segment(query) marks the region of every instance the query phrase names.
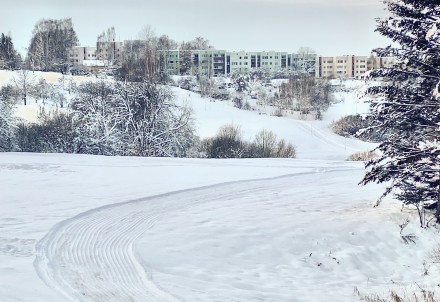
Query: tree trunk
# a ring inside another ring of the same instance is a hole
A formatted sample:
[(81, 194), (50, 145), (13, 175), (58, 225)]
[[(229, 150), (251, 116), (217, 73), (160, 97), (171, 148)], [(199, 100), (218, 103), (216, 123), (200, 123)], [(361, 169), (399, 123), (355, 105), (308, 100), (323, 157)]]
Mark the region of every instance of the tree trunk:
[(435, 216), (436, 216), (437, 223), (440, 223), (440, 187), (437, 194), (437, 204)]

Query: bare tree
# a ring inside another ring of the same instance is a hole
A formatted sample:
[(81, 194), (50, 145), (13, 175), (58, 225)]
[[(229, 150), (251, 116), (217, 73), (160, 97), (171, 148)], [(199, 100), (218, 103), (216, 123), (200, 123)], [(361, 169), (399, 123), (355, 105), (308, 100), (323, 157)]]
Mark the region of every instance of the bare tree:
[(97, 43), (97, 53), (98, 57), (104, 60), (107, 66), (110, 66), (114, 64), (117, 58), (116, 50), (116, 40), (115, 42), (116, 37), (115, 28), (110, 26), (108, 29), (103, 31), (99, 36), (98, 34)]
[(78, 39), (73, 27), (72, 19), (62, 19), (58, 20), (54, 19), (42, 19), (35, 26), (28, 50), (27, 61), (27, 66), (33, 70), (54, 71), (66, 71), (69, 64), (69, 52), (72, 46), (78, 45)]
[(22, 96), (22, 98), (24, 105), (27, 105), (27, 97), (29, 92), (32, 87), (34, 81), (34, 77), (30, 71), (28, 70), (23, 69), (19, 71), (18, 72), (18, 78), (14, 77), (13, 80), (15, 84), (15, 85), (20, 92)]

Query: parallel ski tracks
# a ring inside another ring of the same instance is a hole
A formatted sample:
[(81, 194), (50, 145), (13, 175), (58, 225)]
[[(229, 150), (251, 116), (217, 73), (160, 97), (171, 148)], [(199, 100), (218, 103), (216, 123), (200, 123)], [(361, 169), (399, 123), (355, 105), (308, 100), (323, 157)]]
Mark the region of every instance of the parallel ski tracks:
[[(55, 289), (73, 301), (110, 301), (175, 302), (184, 300), (167, 293), (163, 290), (150, 279), (149, 274), (137, 259), (133, 246), (137, 239), (157, 222), (170, 213), (205, 202), (218, 202), (227, 199), (250, 194), (269, 189), (274, 189), (278, 186), (285, 186), (285, 182), (276, 183), (275, 179), (317, 173), (315, 172), (305, 172), (305, 173), (289, 175), (275, 178), (234, 182), (166, 194), (128, 202), (106, 206), (91, 210), (55, 225), (45, 237), (39, 241), (36, 247), (36, 258), (34, 264), (36, 270), (41, 279), (49, 286)], [(333, 171), (352, 170), (346, 168), (332, 169)]]

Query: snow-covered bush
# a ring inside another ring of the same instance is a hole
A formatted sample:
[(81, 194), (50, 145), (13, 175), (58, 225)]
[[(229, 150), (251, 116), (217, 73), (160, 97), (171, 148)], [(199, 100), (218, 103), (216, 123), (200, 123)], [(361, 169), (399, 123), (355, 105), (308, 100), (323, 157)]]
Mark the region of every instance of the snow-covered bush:
[(206, 139), (202, 142), (202, 148), (205, 152), (208, 158), (240, 158), (245, 156), (247, 147), (243, 139), (240, 126), (231, 125), (226, 125), (220, 128), (216, 136), (212, 138)]
[(389, 292), (389, 296), (387, 298), (383, 298), (378, 295), (374, 294), (370, 295), (362, 295), (356, 287), (353, 294), (358, 297), (360, 301), (373, 302), (440, 302), (440, 300), (436, 298), (434, 291), (427, 290), (422, 288), (418, 288), (416, 292), (408, 291), (402, 294), (392, 290)]
[(15, 132), (14, 134), (15, 126), (15, 119), (13, 116), (13, 104), (12, 99), (1, 94), (0, 95), (0, 151), (12, 151), (14, 146)]
[(17, 147), (19, 151), (24, 152), (64, 153), (82, 153), (83, 143), (84, 138), (78, 130), (81, 127), (71, 114), (56, 111), (49, 114), (43, 113), (41, 114), (39, 123), (19, 123), (17, 130)]
[(367, 118), (360, 115), (349, 115), (331, 123), (330, 127), (333, 132), (341, 136), (348, 137), (356, 137), (362, 140), (370, 142), (380, 142), (384, 140), (386, 136), (384, 133), (376, 131), (362, 131), (366, 128), (372, 124), (371, 120)]
[(197, 85), (196, 79), (192, 76), (182, 76), (178, 81), (178, 86), (183, 89), (192, 91)]
[(282, 139), (277, 141), (277, 136), (273, 132), (265, 130), (260, 131), (256, 136), (253, 142), (248, 142), (243, 139), (240, 127), (232, 125), (226, 125), (221, 127), (216, 136), (202, 141), (201, 148), (208, 158), (291, 158), (295, 158), (296, 154), (294, 146)]
[(295, 158), (296, 154), (295, 148), (292, 144), (288, 143), (283, 139), (279, 140), (277, 139), (277, 135), (271, 131), (263, 130), (256, 134), (254, 141), (248, 145), (248, 157), (259, 158)]
[(150, 82), (136, 83), (126, 83), (118, 82), (111, 84), (102, 81), (97, 83), (87, 83), (79, 87), (79, 95), (71, 102), (75, 117), (82, 123), (81, 130), (88, 139), (87, 144), (88, 152), (97, 154), (146, 156), (186, 156), (191, 148), (195, 148), (197, 139), (192, 126), (191, 110), (175, 105), (171, 90), (164, 86), (160, 86)]
[(356, 152), (350, 155), (347, 159), (347, 161), (368, 161), (377, 158), (377, 156), (374, 152), (370, 151), (363, 151), (359, 152)]

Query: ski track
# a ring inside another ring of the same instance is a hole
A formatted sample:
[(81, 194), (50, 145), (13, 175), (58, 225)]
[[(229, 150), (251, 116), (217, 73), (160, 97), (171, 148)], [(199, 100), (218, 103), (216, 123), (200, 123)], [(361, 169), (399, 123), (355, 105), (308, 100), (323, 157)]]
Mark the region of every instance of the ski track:
[(66, 297), (74, 301), (137, 301), (174, 302), (185, 301), (164, 291), (149, 278), (152, 272), (146, 272), (136, 257), (136, 252), (133, 247), (137, 239), (163, 217), (175, 211), (207, 202), (219, 202), (239, 196), (253, 194), (266, 190), (286, 186), (285, 178), (317, 173), (329, 173), (354, 169), (346, 166), (322, 170), (312, 168), (310, 172), (306, 172), (265, 179), (238, 181), (175, 192), (117, 204), (110, 205), (88, 211), (61, 222), (54, 226), (49, 232), (36, 246), (36, 257), (34, 265), (39, 277), (50, 287), (58, 291)]

